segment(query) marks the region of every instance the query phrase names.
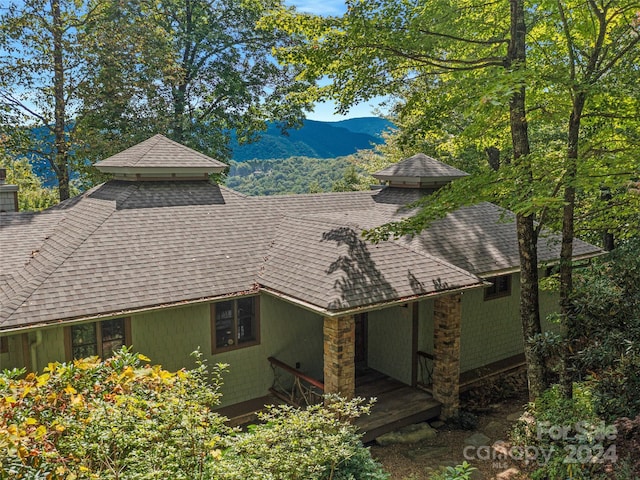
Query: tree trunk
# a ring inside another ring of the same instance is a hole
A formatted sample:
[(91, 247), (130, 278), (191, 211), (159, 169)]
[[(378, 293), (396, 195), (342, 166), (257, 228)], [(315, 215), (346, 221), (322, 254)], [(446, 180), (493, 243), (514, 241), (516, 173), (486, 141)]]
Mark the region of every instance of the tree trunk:
[[(604, 230), (602, 234), (602, 239), (603, 249), (608, 252), (612, 251), (615, 247), (615, 239), (614, 234), (606, 230)], [(605, 187), (601, 187), (601, 191), (600, 198), (605, 202), (609, 203), (612, 199), (612, 195), (610, 189)]]
[[(532, 401), (546, 388), (544, 360), (531, 342), (541, 331), (539, 304), (537, 252), (537, 236), (532, 215), (517, 214), (516, 222), (519, 249), (521, 276), (520, 309), (528, 374), (529, 396)], [(525, 176), (521, 179), (524, 188), (530, 188), (533, 182), (533, 174), (529, 158), (530, 150), (525, 103), (525, 87), (523, 85), (514, 91), (510, 100), (510, 127), (512, 139), (514, 164), (521, 166)], [(512, 70), (524, 69), (526, 64), (526, 31), (523, 0), (511, 0), (511, 35), (505, 67)]]
[(68, 159), (68, 148), (65, 136), (65, 120), (66, 105), (64, 85), (63, 44), (62, 37), (63, 27), (60, 6), (60, 0), (51, 0), (52, 25), (51, 29), (53, 40), (54, 82), (53, 88), (54, 92), (54, 149), (55, 157), (52, 165), (57, 177), (59, 186), (59, 197), (60, 201), (70, 198)]
[(562, 393), (565, 398), (571, 398), (573, 382), (570, 364), (569, 324), (571, 312), (571, 293), (573, 289), (572, 276), (573, 241), (574, 236), (575, 184), (577, 176), (578, 146), (581, 118), (586, 99), (585, 92), (577, 92), (574, 97), (572, 112), (570, 116), (568, 132), (566, 168), (564, 181), (565, 185), (562, 230), (562, 238), (560, 262), (560, 303), (562, 319), (562, 332), (566, 345), (561, 351), (560, 385)]

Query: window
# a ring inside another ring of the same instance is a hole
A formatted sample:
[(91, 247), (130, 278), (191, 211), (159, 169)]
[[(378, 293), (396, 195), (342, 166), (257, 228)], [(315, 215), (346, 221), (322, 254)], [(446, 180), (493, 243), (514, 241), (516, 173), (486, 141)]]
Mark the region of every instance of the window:
[(486, 278), (487, 281), (492, 283), (492, 285), (486, 288), (484, 292), (484, 300), (489, 300), (497, 298), (509, 296), (511, 293), (511, 275), (505, 275), (501, 276), (498, 276)]
[(212, 331), (212, 352), (215, 353), (259, 344), (259, 298), (254, 296), (213, 303), (211, 307)]
[(77, 359), (93, 356), (98, 356), (105, 359), (125, 345), (130, 345), (130, 323), (128, 318), (118, 318), (99, 322), (76, 325), (66, 328), (66, 347), (68, 360)]
[(7, 353), (9, 352), (8, 341), (8, 337), (0, 337), (0, 353)]

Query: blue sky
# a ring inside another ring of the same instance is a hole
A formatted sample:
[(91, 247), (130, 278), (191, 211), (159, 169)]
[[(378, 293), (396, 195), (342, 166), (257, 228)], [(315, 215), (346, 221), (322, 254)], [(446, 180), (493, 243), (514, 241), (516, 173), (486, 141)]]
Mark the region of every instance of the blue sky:
[[(348, 118), (353, 118), (371, 116), (375, 116), (374, 110), (379, 105), (375, 100), (368, 102), (364, 102), (351, 108), (347, 115), (341, 115), (335, 114), (335, 104), (332, 102), (318, 103), (313, 112), (307, 113), (307, 118), (312, 120), (329, 121), (336, 121)], [(285, 4), (296, 7), (299, 11), (321, 15), (342, 15), (347, 10), (343, 0), (285, 0)]]

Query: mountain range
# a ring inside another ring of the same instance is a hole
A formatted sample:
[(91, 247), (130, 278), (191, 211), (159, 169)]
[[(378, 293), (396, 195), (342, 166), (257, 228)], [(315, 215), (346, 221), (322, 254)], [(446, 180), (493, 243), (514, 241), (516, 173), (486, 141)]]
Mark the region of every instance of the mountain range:
[(305, 120), (299, 129), (293, 129), (283, 132), (276, 124), (270, 124), (257, 141), (249, 144), (239, 145), (235, 142), (230, 145), (232, 152), (232, 160), (239, 162), (255, 159), (282, 159), (297, 156), (316, 158), (334, 158), (352, 154), (359, 150), (372, 148), (374, 145), (383, 143), (382, 134), (385, 130), (393, 128), (393, 124), (388, 120), (376, 117), (363, 117), (331, 122)]
[[(292, 157), (305, 157), (326, 159), (345, 156), (355, 153), (359, 150), (372, 148), (374, 145), (383, 143), (382, 133), (394, 126), (390, 121), (377, 117), (363, 117), (331, 122), (305, 120), (300, 128), (284, 132), (275, 124), (268, 124), (266, 131), (261, 134), (259, 139), (253, 143), (240, 145), (233, 140), (230, 146), (232, 153), (231, 159), (237, 162), (252, 160), (286, 159)], [(33, 155), (31, 162), (35, 173), (42, 179), (45, 186), (51, 187), (57, 184), (53, 171), (46, 160)], [(48, 136), (48, 130), (41, 128), (33, 128), (33, 135), (40, 139)]]

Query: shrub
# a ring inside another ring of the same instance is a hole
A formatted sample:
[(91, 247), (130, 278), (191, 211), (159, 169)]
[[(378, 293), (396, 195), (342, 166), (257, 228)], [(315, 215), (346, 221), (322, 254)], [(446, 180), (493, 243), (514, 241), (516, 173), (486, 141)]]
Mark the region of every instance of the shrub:
[(575, 384), (573, 399), (564, 398), (557, 384), (549, 389), (528, 405), (525, 418), (516, 423), (511, 435), (515, 451), (521, 456), (522, 466), (530, 470), (532, 479), (562, 478), (591, 479), (617, 460), (616, 447), (611, 443), (616, 437), (615, 429), (608, 425), (595, 413), (591, 391), (585, 385)]
[(371, 457), (368, 449), (363, 447), (355, 426), (349, 421), (368, 411), (369, 406), (362, 406), (362, 399), (346, 401), (334, 397), (328, 406), (315, 405), (303, 410), (288, 406), (272, 407), (260, 416), (262, 423), (251, 426), (247, 432), (238, 435), (232, 439), (220, 462), (213, 465), (212, 478), (238, 479), (309, 480), (388, 479), (387, 475)]
[(103, 362), (94, 357), (63, 364), (51, 363), (42, 375), (30, 374), (20, 381), (13, 373), (0, 377), (0, 446), (5, 452), (0, 469), (1, 478), (26, 478), (69, 479), (92, 478), (111, 479), (129, 478), (134, 479), (160, 478), (185, 479), (202, 478), (205, 464), (217, 454), (224, 434), (228, 431), (223, 418), (213, 412), (211, 408), (218, 404), (221, 364), (213, 369), (213, 382), (207, 382), (209, 373), (203, 362), (195, 369), (170, 373), (159, 366), (141, 365), (149, 359), (124, 349)]
[(225, 365), (217, 365), (210, 371), (196, 353), (197, 368), (172, 372), (147, 364), (149, 359), (124, 348), (103, 362), (94, 357), (69, 363), (51, 363), (41, 375), (16, 371), (0, 373), (0, 479), (53, 480), (116, 479), (120, 480), (183, 479), (301, 479), (308, 480), (384, 479), (388, 478), (361, 443), (355, 428), (349, 421), (368, 410), (359, 400), (346, 402), (336, 398), (328, 407), (316, 406), (303, 411), (287, 407), (272, 408), (263, 418), (264, 423), (242, 433), (224, 426), (225, 419), (212, 410), (220, 401), (219, 387)]

